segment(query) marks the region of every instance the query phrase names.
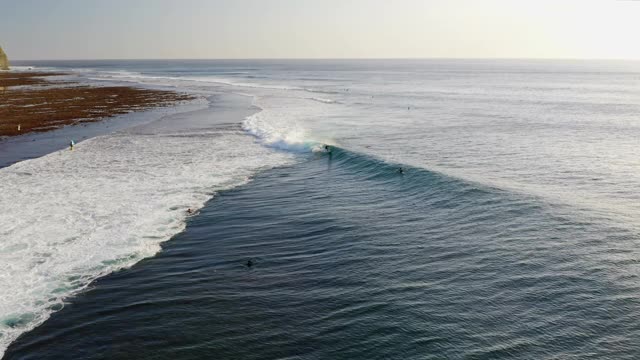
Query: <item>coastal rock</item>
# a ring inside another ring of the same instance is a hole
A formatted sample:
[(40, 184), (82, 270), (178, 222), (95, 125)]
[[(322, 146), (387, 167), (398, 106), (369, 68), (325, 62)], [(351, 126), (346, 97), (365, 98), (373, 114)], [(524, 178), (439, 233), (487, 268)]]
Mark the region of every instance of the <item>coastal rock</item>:
[(0, 70), (9, 70), (9, 63), (8, 58), (5, 52), (3, 50), (1, 46), (0, 48)]

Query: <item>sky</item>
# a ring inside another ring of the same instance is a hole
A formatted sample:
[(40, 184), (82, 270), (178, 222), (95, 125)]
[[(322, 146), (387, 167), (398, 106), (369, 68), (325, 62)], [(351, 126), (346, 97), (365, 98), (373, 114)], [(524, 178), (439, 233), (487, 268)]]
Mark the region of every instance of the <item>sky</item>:
[(640, 59), (640, 1), (632, 0), (0, 0), (0, 44), (12, 59), (114, 59), (321, 58), (509, 58)]

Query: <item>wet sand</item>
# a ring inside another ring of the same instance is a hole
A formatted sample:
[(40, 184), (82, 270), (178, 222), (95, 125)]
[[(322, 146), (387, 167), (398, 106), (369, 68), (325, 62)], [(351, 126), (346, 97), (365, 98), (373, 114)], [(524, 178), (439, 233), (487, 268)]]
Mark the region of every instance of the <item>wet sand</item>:
[(118, 115), (160, 107), (172, 106), (180, 102), (195, 99), (190, 95), (169, 91), (120, 86), (111, 86), (103, 87), (82, 85), (75, 82), (59, 80), (51, 76), (64, 75), (60, 73), (34, 72), (0, 72), (0, 138), (21, 135), (29, 133), (50, 131), (64, 126), (97, 121)]

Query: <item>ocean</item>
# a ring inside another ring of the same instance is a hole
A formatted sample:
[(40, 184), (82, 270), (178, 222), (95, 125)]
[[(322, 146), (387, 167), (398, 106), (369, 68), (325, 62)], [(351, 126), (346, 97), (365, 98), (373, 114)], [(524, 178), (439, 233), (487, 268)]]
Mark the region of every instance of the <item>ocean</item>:
[[(18, 65), (69, 72), (71, 77), (92, 84), (122, 84), (181, 91), (199, 95), (198, 102), (169, 111), (107, 122), (115, 127), (94, 129), (72, 152), (63, 149), (70, 128), (44, 136), (62, 139), (15, 163), (5, 159), (0, 174), (0, 358), (7, 359), (491, 359), (619, 359), (640, 357), (640, 314), (640, 196), (640, 62), (532, 60), (247, 60), (67, 61), (25, 62)], [(27, 140), (12, 139), (12, 148), (29, 148)]]

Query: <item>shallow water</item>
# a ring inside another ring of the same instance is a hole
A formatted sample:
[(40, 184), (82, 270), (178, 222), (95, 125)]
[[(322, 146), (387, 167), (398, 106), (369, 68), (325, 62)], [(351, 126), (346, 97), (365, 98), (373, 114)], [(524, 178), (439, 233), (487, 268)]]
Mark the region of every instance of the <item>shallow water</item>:
[[(23, 192), (6, 199), (9, 204), (38, 198), (18, 220), (53, 225), (13, 227), (2, 235), (4, 244), (27, 244), (4, 252), (11, 265), (7, 285), (22, 277), (31, 280), (15, 285), (16, 298), (3, 298), (10, 312), (0, 313), (5, 334), (19, 335), (52, 315), (43, 325), (17, 339), (7, 350), (7, 359), (78, 358), (140, 358), (166, 359), (227, 358), (285, 359), (294, 358), (636, 358), (640, 352), (635, 342), (640, 326), (638, 275), (640, 212), (636, 190), (640, 184), (636, 115), (640, 110), (640, 65), (630, 62), (474, 61), (262, 61), (74, 62), (35, 64), (75, 70), (85, 81), (136, 83), (235, 99), (251, 96), (253, 107), (241, 101), (173, 117), (86, 142), (80, 159), (54, 154), (0, 170), (0, 176), (20, 184), (26, 179), (23, 167), (48, 170), (48, 175), (25, 183)], [(102, 217), (85, 219), (63, 213), (70, 199)], [(69, 273), (78, 277), (48, 306), (49, 295)], [(51, 241), (77, 232), (82, 251)], [(82, 253), (82, 261), (55, 267), (46, 254), (59, 254), (57, 265)], [(79, 160), (93, 172), (65, 177)], [(95, 278), (117, 270), (78, 295), (70, 298)], [(197, 216), (186, 218), (184, 209), (204, 205)], [(48, 192), (41, 192), (50, 177), (62, 179)], [(319, 151), (324, 143), (333, 145), (332, 155)], [(150, 233), (164, 232), (145, 243)], [(249, 258), (256, 263), (250, 268), (243, 266)], [(2, 215), (9, 225), (15, 218)]]
[(43, 156), (52, 152), (67, 148), (71, 139), (77, 142), (118, 131), (140, 124), (151, 122), (160, 118), (180, 112), (192, 111), (207, 106), (208, 102), (199, 100), (169, 108), (162, 108), (136, 113), (132, 113), (76, 126), (67, 126), (48, 132), (27, 134), (8, 138), (0, 139), (0, 168), (6, 167), (18, 162)]

